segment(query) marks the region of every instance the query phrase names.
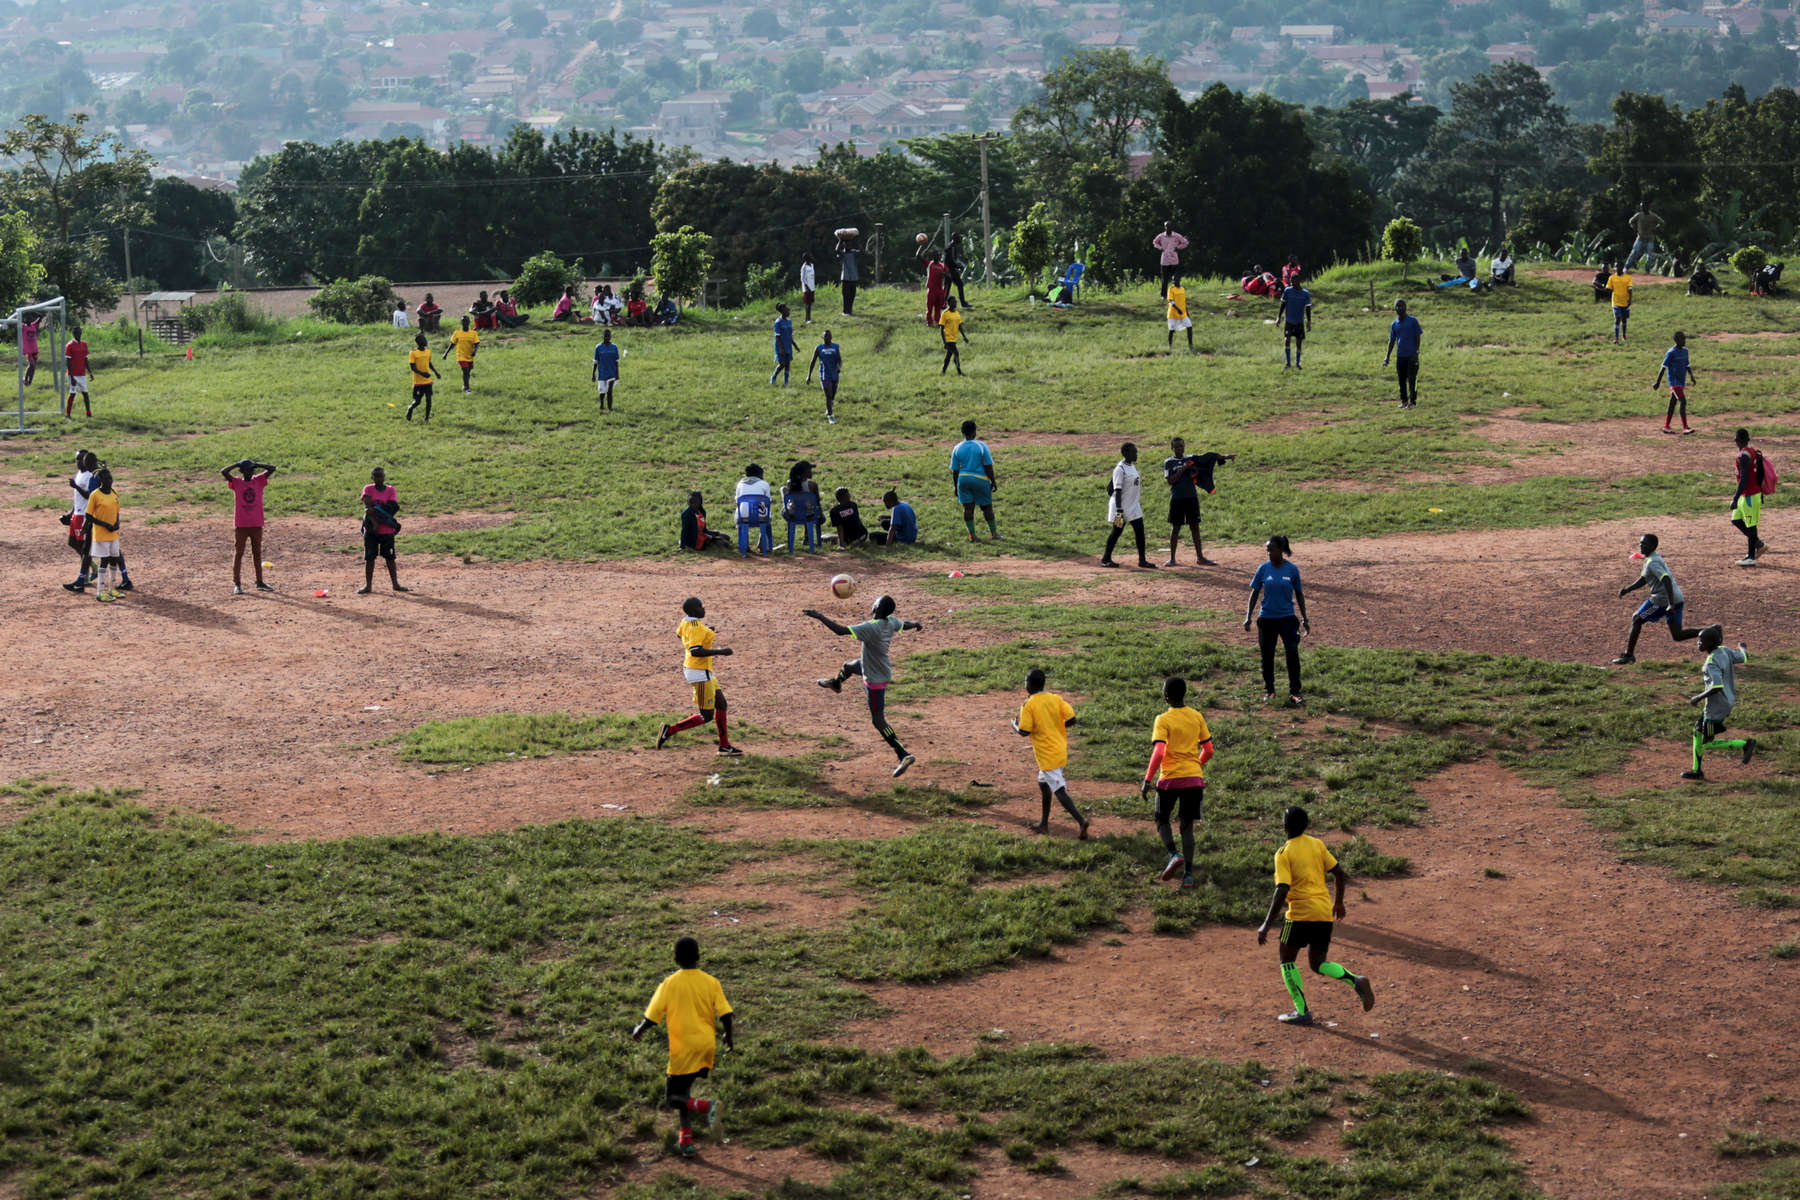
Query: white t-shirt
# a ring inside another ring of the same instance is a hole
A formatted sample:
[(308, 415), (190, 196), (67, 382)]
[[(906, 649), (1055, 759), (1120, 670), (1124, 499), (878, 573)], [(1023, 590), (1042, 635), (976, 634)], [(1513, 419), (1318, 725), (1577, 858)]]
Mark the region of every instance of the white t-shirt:
[(605, 304), (601, 297), (597, 296), (591, 301), (590, 308), (590, 314), (593, 321), (600, 322), (603, 318), (605, 311)]
[(408, 315), (404, 309), (396, 309), (393, 313), (391, 319), (393, 328), (409, 328), (410, 326)]
[(803, 263), (800, 268), (800, 286), (803, 291), (815, 291), (816, 271), (813, 263)]
[(78, 471), (73, 477), (77, 488), (72, 488), (72, 503), (71, 514), (76, 515), (84, 515), (87, 507), (87, 500), (84, 492), (91, 491), (94, 485), (94, 473), (90, 471)]
[(1109, 522), (1121, 516), (1128, 521), (1143, 519), (1141, 499), (1141, 476), (1136, 464), (1121, 461), (1115, 467), (1112, 474), (1112, 494), (1109, 499), (1107, 518)]
[(733, 501), (740, 501), (747, 496), (760, 496), (766, 499), (772, 499), (771, 485), (764, 479), (752, 477), (745, 477), (738, 482)]
[(1496, 274), (1500, 274), (1512, 267), (1514, 261), (1508, 256), (1501, 255), (1495, 257), (1492, 262), (1492, 272)]

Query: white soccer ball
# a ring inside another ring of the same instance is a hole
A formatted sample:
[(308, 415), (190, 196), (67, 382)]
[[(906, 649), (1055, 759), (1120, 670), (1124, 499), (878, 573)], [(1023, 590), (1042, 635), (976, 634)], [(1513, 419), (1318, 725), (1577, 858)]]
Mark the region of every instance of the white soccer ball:
[(840, 599), (846, 599), (853, 595), (856, 589), (856, 580), (848, 574), (839, 574), (830, 580), (830, 587), (833, 594)]

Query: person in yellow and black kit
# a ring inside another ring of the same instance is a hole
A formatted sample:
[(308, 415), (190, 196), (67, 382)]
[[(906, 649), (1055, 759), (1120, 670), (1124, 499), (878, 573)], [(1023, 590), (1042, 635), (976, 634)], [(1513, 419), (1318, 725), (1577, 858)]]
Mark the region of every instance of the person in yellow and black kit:
[(684, 648), (684, 674), (693, 691), (696, 712), (674, 725), (662, 725), (655, 747), (660, 750), (674, 734), (703, 724), (710, 720), (715, 721), (718, 735), (718, 755), (737, 756), (743, 753), (730, 743), (727, 730), (727, 707), (725, 695), (717, 686), (712, 669), (714, 659), (733, 654), (730, 649), (715, 646), (715, 631), (704, 623), (705, 607), (698, 597), (690, 597), (683, 602), (684, 619), (680, 622), (677, 632)]
[(967, 335), (962, 330), (964, 319), (954, 299), (947, 298), (945, 310), (938, 319), (945, 349), (944, 360), (940, 370), (941, 375), (946, 373), (953, 362), (960, 376), (963, 374), (960, 364), (959, 341), (966, 340)]
[(695, 1080), (707, 1077), (715, 1063), (716, 1043), (715, 1026), (723, 1031), (726, 1049), (733, 1049), (732, 1009), (717, 978), (698, 969), (699, 949), (696, 939), (684, 936), (675, 943), (674, 954), (678, 970), (663, 979), (631, 1036), (635, 1042), (650, 1026), (667, 1021), (669, 1057), (666, 1073), (665, 1104), (679, 1113), (680, 1129), (677, 1146), (683, 1157), (696, 1154), (691, 1121), (695, 1113), (707, 1116), (709, 1131), (716, 1129), (721, 1105), (719, 1099), (695, 1099), (690, 1095)]
[(430, 420), (434, 377), (442, 378), (433, 362), (425, 334), (420, 333), (415, 336), (415, 349), (408, 354), (412, 388), (411, 401), (406, 411), (406, 419), (410, 421), (414, 411), (422, 401), (425, 406), (425, 421)]
[[(1203, 715), (1186, 705), (1187, 681), (1179, 676), (1165, 679), (1162, 693), (1170, 708), (1157, 717), (1153, 729), (1153, 750), (1141, 789), (1144, 799), (1156, 794), (1155, 822), (1158, 833), (1170, 857), (1159, 878), (1166, 881), (1180, 875), (1183, 889), (1196, 886), (1191, 870), (1194, 857), (1194, 822), (1201, 817), (1205, 783), (1202, 769), (1214, 754), (1213, 738)], [(1181, 848), (1177, 851), (1171, 821), (1179, 812)]]
[[(1275, 892), (1268, 912), (1257, 933), (1258, 945), (1266, 944), (1267, 935), (1284, 903), (1287, 911), (1280, 938), (1279, 955), (1284, 983), (1295, 1007), (1277, 1019), (1291, 1025), (1312, 1025), (1315, 1019), (1303, 993), (1297, 958), (1300, 948), (1308, 948), (1310, 969), (1324, 977), (1344, 980), (1353, 986), (1365, 1012), (1373, 1008), (1374, 994), (1368, 976), (1357, 976), (1338, 963), (1327, 961), (1334, 921), (1345, 916), (1344, 894), (1348, 878), (1323, 841), (1306, 834), (1310, 818), (1304, 809), (1294, 805), (1285, 810), (1282, 821), (1289, 841), (1275, 854)], [(1335, 881), (1336, 896), (1334, 904), (1324, 883), (1328, 871)]]

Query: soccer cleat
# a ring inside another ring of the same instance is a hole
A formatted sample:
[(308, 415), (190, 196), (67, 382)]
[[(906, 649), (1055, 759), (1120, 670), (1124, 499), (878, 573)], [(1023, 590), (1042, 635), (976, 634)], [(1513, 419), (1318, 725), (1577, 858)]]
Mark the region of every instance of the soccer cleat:
[(1048, 821), (1046, 821), (1028, 826), (1032, 833), (1036, 835), (1048, 835), (1050, 832), (1050, 827)]
[(833, 692), (841, 694), (842, 688), (842, 679), (835, 677), (823, 678), (815, 680), (817, 685)]
[(1163, 881), (1171, 880), (1181, 873), (1186, 864), (1185, 858), (1179, 854), (1175, 854), (1169, 860), (1159, 877)]
[(1196, 561), (1197, 565), (1208, 566), (1213, 566), (1217, 565), (1216, 561), (1209, 558), (1203, 555), (1198, 555)]
[(372, 590), (371, 586), (366, 585), (356, 590), (355, 594), (362, 595), (370, 594)]
[(1757, 553), (1760, 554), (1768, 549), (1767, 543), (1759, 539), (1757, 545)]
[(111, 591), (101, 590), (96, 592), (95, 599), (97, 602), (108, 603), (113, 601), (114, 597)]
[(1266, 691), (1263, 697), (1263, 701), (1265, 704), (1274, 702), (1273, 701), (1275, 693), (1272, 691)]
[(413, 589), (397, 584), (397, 583), (393, 585), (392, 591), (399, 593), (404, 593), (409, 592)]
[(1141, 559), (1137, 565), (1141, 569), (1149, 569), (1153, 570), (1157, 568), (1156, 564), (1146, 559)]
[(827, 413), (827, 422), (830, 424), (836, 424), (835, 416)]
[(694, 1157), (697, 1153), (697, 1148), (694, 1142), (691, 1129), (683, 1128), (679, 1134), (677, 1146), (678, 1152), (684, 1157)]
[(1753, 556), (1747, 556), (1735, 561), (1735, 565), (1742, 567), (1753, 567), (1757, 565), (1757, 559)]
[(1354, 987), (1365, 1012), (1372, 1010), (1375, 1002), (1375, 998), (1372, 987), (1367, 975), (1354, 977)]
[(240, 595), (244, 594), (244, 588), (240, 585), (234, 585), (232, 592), (235, 595)]
[(663, 724), (660, 729), (658, 737), (656, 741), (655, 749), (661, 750), (672, 735), (672, 730), (671, 726), (667, 724)]
[(1612, 660), (1612, 665), (1629, 665), (1635, 663), (1636, 659), (1634, 654), (1628, 652), (1624, 653)]
[(1311, 1026), (1314, 1022), (1313, 1015), (1309, 1012), (1299, 1012), (1295, 1011), (1281, 1014), (1276, 1018), (1279, 1022), (1290, 1025), (1303, 1026)]
[(129, 579), (125, 579), (116, 590), (121, 593), (133, 591), (135, 586)]
[(743, 756), (744, 751), (732, 745), (725, 744), (719, 746), (716, 753), (721, 756), (736, 757)]
[(1289, 698), (1289, 705), (1293, 707), (1304, 707), (1305, 702), (1303, 696), (1298, 694), (1292, 694)]
[(1742, 763), (1747, 765), (1751, 760), (1757, 747), (1756, 738), (1746, 739), (1742, 752)]
[(1080, 823), (1078, 836), (1078, 840), (1085, 841), (1089, 839), (1090, 833), (1090, 822), (1084, 821)]
[(272, 592), (275, 590), (265, 582), (258, 580), (255, 586), (257, 590), (261, 591)]
[(1695, 781), (1704, 781), (1705, 777), (1703, 771), (1697, 770), (1688, 770), (1681, 773), (1680, 778), (1684, 780)]
[(1171, 568), (1177, 566), (1176, 560), (1172, 557), (1171, 557), (1162, 564), (1162, 566)]
[(1099, 562), (1099, 566), (1105, 568), (1117, 568), (1121, 565), (1109, 558), (1104, 558)]
[(916, 757), (910, 754), (906, 754), (899, 761), (892, 773), (893, 777), (897, 778), (904, 774), (916, 761)]
[(1682, 435), (1692, 435), (1698, 431), (1693, 428), (1685, 425), (1681, 431)]
[(64, 589), (73, 593), (81, 593), (85, 591), (87, 585), (85, 580), (78, 580), (70, 583), (66, 583), (62, 585)]
[(1180, 887), (1184, 889), (1190, 889), (1196, 887), (1196, 881), (1191, 873), (1184, 873), (1181, 880)]

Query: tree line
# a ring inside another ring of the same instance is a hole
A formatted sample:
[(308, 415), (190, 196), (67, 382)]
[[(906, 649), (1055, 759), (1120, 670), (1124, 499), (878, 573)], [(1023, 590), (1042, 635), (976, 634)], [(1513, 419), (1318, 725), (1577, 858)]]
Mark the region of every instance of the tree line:
[(28, 237), (39, 289), (64, 293), (84, 312), (113, 304), (126, 277), (125, 238), (139, 287), (192, 288), (221, 281), (283, 284), (377, 275), (395, 279), (513, 279), (527, 259), (547, 251), (590, 275), (635, 276), (651, 268), (654, 238), (689, 227), (711, 236), (712, 268), (733, 300), (777, 263), (791, 273), (807, 250), (824, 259), (838, 226), (885, 227), (884, 278), (916, 274), (910, 234), (949, 223), (969, 236), (971, 261), (979, 261), (981, 159), (986, 148), (989, 212), (1003, 264), (1011, 230), (1039, 203), (1060, 260), (1079, 251), (1100, 283), (1121, 283), (1151, 270), (1150, 239), (1170, 219), (1190, 237), (1190, 269), (1229, 276), (1297, 254), (1308, 264), (1374, 258), (1377, 231), (1398, 214), (1414, 219), (1429, 245), (1500, 245), (1587, 260), (1623, 248), (1628, 213), (1645, 200), (1666, 220), (1661, 240), (1687, 256), (1721, 257), (1749, 242), (1780, 249), (1800, 236), (1800, 95), (1778, 87), (1753, 100), (1735, 83), (1721, 97), (1687, 110), (1661, 96), (1620, 93), (1609, 124), (1575, 122), (1534, 67), (1508, 61), (1450, 87), (1447, 111), (1409, 97), (1308, 108), (1215, 85), (1191, 100), (1180, 96), (1158, 60), (1112, 50), (1075, 53), (1043, 77), (1039, 95), (1016, 111), (1010, 135), (916, 137), (872, 156), (847, 143), (827, 146), (805, 167), (695, 161), (689, 152), (617, 133), (514, 131), (496, 148), (460, 143), (442, 151), (414, 138), (290, 145), (247, 168), (235, 198), (151, 175), (149, 158), (86, 126), (31, 117), (0, 139), (0, 150), (14, 165), (0, 180), (9, 209), (24, 216), (8, 252)]

